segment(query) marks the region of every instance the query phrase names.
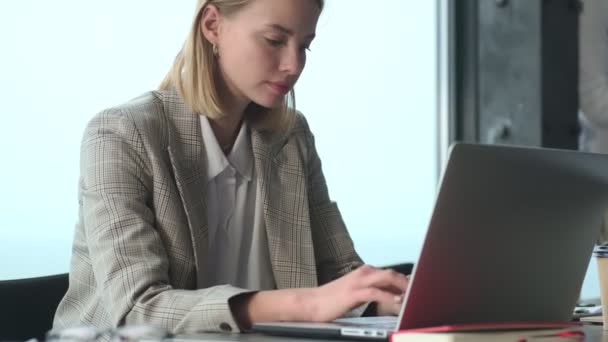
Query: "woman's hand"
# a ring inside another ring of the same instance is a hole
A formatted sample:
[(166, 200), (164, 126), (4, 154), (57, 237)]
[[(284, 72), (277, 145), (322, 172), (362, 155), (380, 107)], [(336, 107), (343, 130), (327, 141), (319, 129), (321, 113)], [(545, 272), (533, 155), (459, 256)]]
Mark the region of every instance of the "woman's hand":
[(296, 321), (327, 322), (341, 317), (352, 309), (369, 302), (377, 302), (379, 315), (398, 315), (404, 294), (409, 282), (409, 278), (395, 271), (378, 269), (368, 265), (363, 265), (357, 269), (331, 282), (316, 288), (304, 288), (261, 291), (253, 294), (249, 293), (235, 298), (231, 302), (231, 307), (242, 329), (248, 329), (252, 322), (275, 321)]
[[(400, 313), (402, 305), (402, 302), (404, 298), (405, 290), (404, 290), (399, 299), (399, 301), (393, 302), (379, 302), (375, 304), (377, 304), (377, 308), (376, 312), (377, 316), (398, 316)], [(405, 276), (409, 286), (410, 275)]]
[(309, 316), (306, 320), (320, 322), (330, 321), (343, 316), (347, 312), (367, 302), (377, 302), (379, 315), (398, 315), (404, 294), (409, 282), (409, 278), (395, 271), (378, 269), (368, 265), (364, 265), (354, 271), (347, 274), (342, 277), (313, 290), (311, 297), (302, 304)]

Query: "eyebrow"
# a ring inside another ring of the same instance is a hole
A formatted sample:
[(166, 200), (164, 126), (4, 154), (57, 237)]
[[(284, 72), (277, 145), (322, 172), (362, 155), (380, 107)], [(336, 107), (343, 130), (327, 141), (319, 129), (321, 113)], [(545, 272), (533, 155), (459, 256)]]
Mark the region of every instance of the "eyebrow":
[[(293, 31), (287, 28), (277, 24), (269, 24), (266, 26), (280, 31), (288, 35), (292, 36), (294, 33)], [(311, 39), (315, 38), (316, 34), (314, 33), (312, 33), (305, 37)]]

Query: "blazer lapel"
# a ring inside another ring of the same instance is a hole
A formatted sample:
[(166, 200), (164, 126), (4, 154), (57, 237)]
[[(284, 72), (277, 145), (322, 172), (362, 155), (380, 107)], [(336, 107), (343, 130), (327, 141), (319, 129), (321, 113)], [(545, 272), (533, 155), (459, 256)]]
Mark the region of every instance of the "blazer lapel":
[[(284, 150), (284, 145), (277, 143), (273, 144), (268, 136), (262, 132), (252, 129), (252, 146), (257, 177), (260, 186), (263, 205), (265, 223), (272, 267), (277, 288), (316, 287), (318, 284), (308, 209), (306, 184), (304, 175), (293, 174), (305, 172), (302, 166), (287, 169), (288, 157), (298, 159)], [(301, 190), (298, 194), (288, 193), (285, 185), (297, 183), (295, 187)]]
[(198, 115), (190, 111), (175, 91), (166, 94), (163, 103), (167, 117), (173, 127), (170, 131), (169, 144), (167, 148), (176, 183), (188, 222), (193, 248), (195, 265), (197, 273), (197, 278), (200, 270), (199, 257), (207, 254), (208, 244), (208, 232), (206, 200), (202, 197), (205, 193), (206, 184), (205, 180), (206, 164), (205, 155), (203, 149), (200, 124)]

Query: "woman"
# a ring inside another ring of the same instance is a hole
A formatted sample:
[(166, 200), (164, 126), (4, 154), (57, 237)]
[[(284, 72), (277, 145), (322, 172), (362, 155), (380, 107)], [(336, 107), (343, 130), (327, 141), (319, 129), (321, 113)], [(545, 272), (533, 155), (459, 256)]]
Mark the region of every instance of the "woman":
[(57, 309), (55, 328), (86, 324), (109, 328), (124, 324), (148, 324), (166, 328), (175, 334), (196, 331), (243, 331), (256, 321), (296, 320), (303, 321), (328, 321), (344, 315), (360, 315), (368, 303), (376, 303), (377, 314), (397, 314), (408, 279), (399, 274), (362, 265), (335, 204), (330, 201), (312, 135), (303, 117), (287, 106), (287, 98), (293, 99), (293, 87), (305, 66), (306, 52), (315, 35), (316, 24), (323, 5), (323, 0), (199, 0), (190, 35), (159, 91), (148, 93), (126, 104), (98, 114), (88, 125), (82, 141), (79, 221), (74, 239), (69, 290)]

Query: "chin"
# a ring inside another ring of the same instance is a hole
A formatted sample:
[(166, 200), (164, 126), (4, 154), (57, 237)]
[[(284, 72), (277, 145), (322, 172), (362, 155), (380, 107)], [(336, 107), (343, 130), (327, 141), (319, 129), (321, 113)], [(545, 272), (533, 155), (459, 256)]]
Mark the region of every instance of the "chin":
[(270, 109), (274, 109), (278, 108), (283, 105), (285, 97), (261, 97), (263, 98), (254, 99), (253, 102), (254, 102), (260, 106)]

